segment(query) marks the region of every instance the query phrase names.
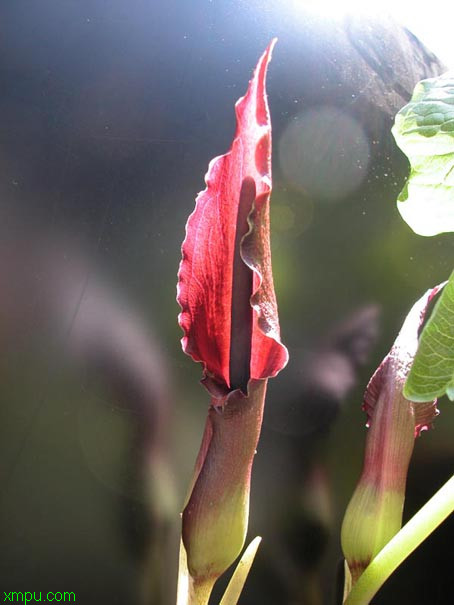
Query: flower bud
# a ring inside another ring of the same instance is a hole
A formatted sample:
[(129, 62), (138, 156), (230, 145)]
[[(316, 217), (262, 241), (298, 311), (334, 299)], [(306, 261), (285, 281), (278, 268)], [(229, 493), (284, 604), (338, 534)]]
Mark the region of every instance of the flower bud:
[(407, 471), (413, 449), (414, 441), (415, 422), (412, 404), (403, 398), (397, 389), (392, 393), (385, 393), (377, 404), (377, 413), (367, 435), (365, 459), (362, 474), (346, 512), (342, 526), (341, 537), (342, 548), (352, 576), (352, 582), (355, 582), (372, 559), (399, 530), (402, 524), (402, 519)]
[(401, 528), (407, 474), (416, 436), (423, 430), (429, 428), (437, 413), (436, 401), (419, 404), (414, 403), (405, 398), (402, 393), (418, 344), (418, 329), (422, 323), (428, 304), (440, 288), (434, 288), (426, 293), (411, 309), (391, 350), (371, 379), (366, 390), (363, 407), (367, 413), (369, 430), (367, 436), (362, 474), (345, 514), (341, 532), (342, 548), (354, 583), (375, 556)]

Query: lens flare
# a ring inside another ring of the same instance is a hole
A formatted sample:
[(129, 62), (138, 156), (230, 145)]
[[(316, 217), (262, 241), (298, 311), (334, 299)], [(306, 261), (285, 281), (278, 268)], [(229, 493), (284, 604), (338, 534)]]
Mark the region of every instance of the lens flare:
[(335, 107), (326, 106), (318, 109), (311, 109), (296, 116), (288, 125), (281, 138), (279, 145), (279, 157), (281, 168), (286, 178), (296, 187), (301, 189), (314, 198), (329, 201), (341, 200), (359, 187), (367, 173), (369, 158), (369, 143), (362, 127), (354, 118)]

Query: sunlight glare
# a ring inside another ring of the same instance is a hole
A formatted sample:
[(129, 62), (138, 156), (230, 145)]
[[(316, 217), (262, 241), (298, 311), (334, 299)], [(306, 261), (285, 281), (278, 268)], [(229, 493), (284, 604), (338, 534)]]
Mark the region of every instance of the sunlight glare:
[(409, 30), (415, 35), (450, 68), (454, 68), (454, 40), (452, 36), (452, 21), (450, 4), (440, 0), (433, 0), (430, 10), (421, 10), (413, 0), (381, 0), (377, 2), (366, 2), (362, 0), (287, 0), (295, 14), (305, 11), (329, 20), (341, 20), (348, 16), (360, 16), (389, 15)]
[(379, 12), (372, 4), (368, 4), (361, 0), (290, 0), (290, 3), (295, 11), (299, 9), (304, 9), (315, 14), (323, 17), (335, 19), (344, 17), (348, 14), (373, 14)]

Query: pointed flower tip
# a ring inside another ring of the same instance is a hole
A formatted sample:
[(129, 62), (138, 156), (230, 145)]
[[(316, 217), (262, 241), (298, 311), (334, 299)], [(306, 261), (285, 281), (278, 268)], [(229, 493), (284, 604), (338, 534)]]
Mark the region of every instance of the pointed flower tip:
[(265, 87), (266, 71), (276, 39), (273, 39), (258, 62), (246, 94), (236, 104), (237, 130), (229, 152), (212, 160), (205, 178), (208, 187), (197, 196), (195, 209), (188, 219), (178, 277), (177, 300), (181, 308), (179, 323), (185, 333), (182, 339), (183, 350), (204, 366), (204, 373), (210, 384), (219, 383), (221, 390), (240, 388), (244, 391), (249, 379), (264, 379), (275, 375), (287, 364), (288, 352), (280, 341), (279, 321), (272, 277), (269, 224), (269, 199), (271, 188), (271, 126)]
[(254, 71), (252, 78), (249, 83), (248, 89), (245, 95), (239, 98), (235, 104), (235, 110), (237, 121), (237, 131), (235, 136), (241, 136), (241, 131), (244, 124), (255, 122), (257, 127), (261, 126), (271, 134), (271, 128), (269, 112), (266, 95), (266, 78), (268, 66), (271, 60), (274, 47), (278, 38), (273, 38), (259, 60)]
[(256, 76), (256, 72), (259, 72), (258, 79), (264, 83), (266, 77), (267, 67), (271, 60), (273, 51), (278, 39), (275, 36), (270, 42), (262, 55), (259, 60), (256, 68), (254, 73), (254, 77)]

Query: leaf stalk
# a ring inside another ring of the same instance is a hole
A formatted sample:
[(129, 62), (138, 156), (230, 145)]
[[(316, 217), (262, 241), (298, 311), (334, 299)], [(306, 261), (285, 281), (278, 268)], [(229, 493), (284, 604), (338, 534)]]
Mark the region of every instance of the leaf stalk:
[(345, 600), (343, 605), (367, 605), (392, 573), (454, 510), (454, 474), (432, 497), (402, 528), (386, 545), (371, 562), (360, 577)]

